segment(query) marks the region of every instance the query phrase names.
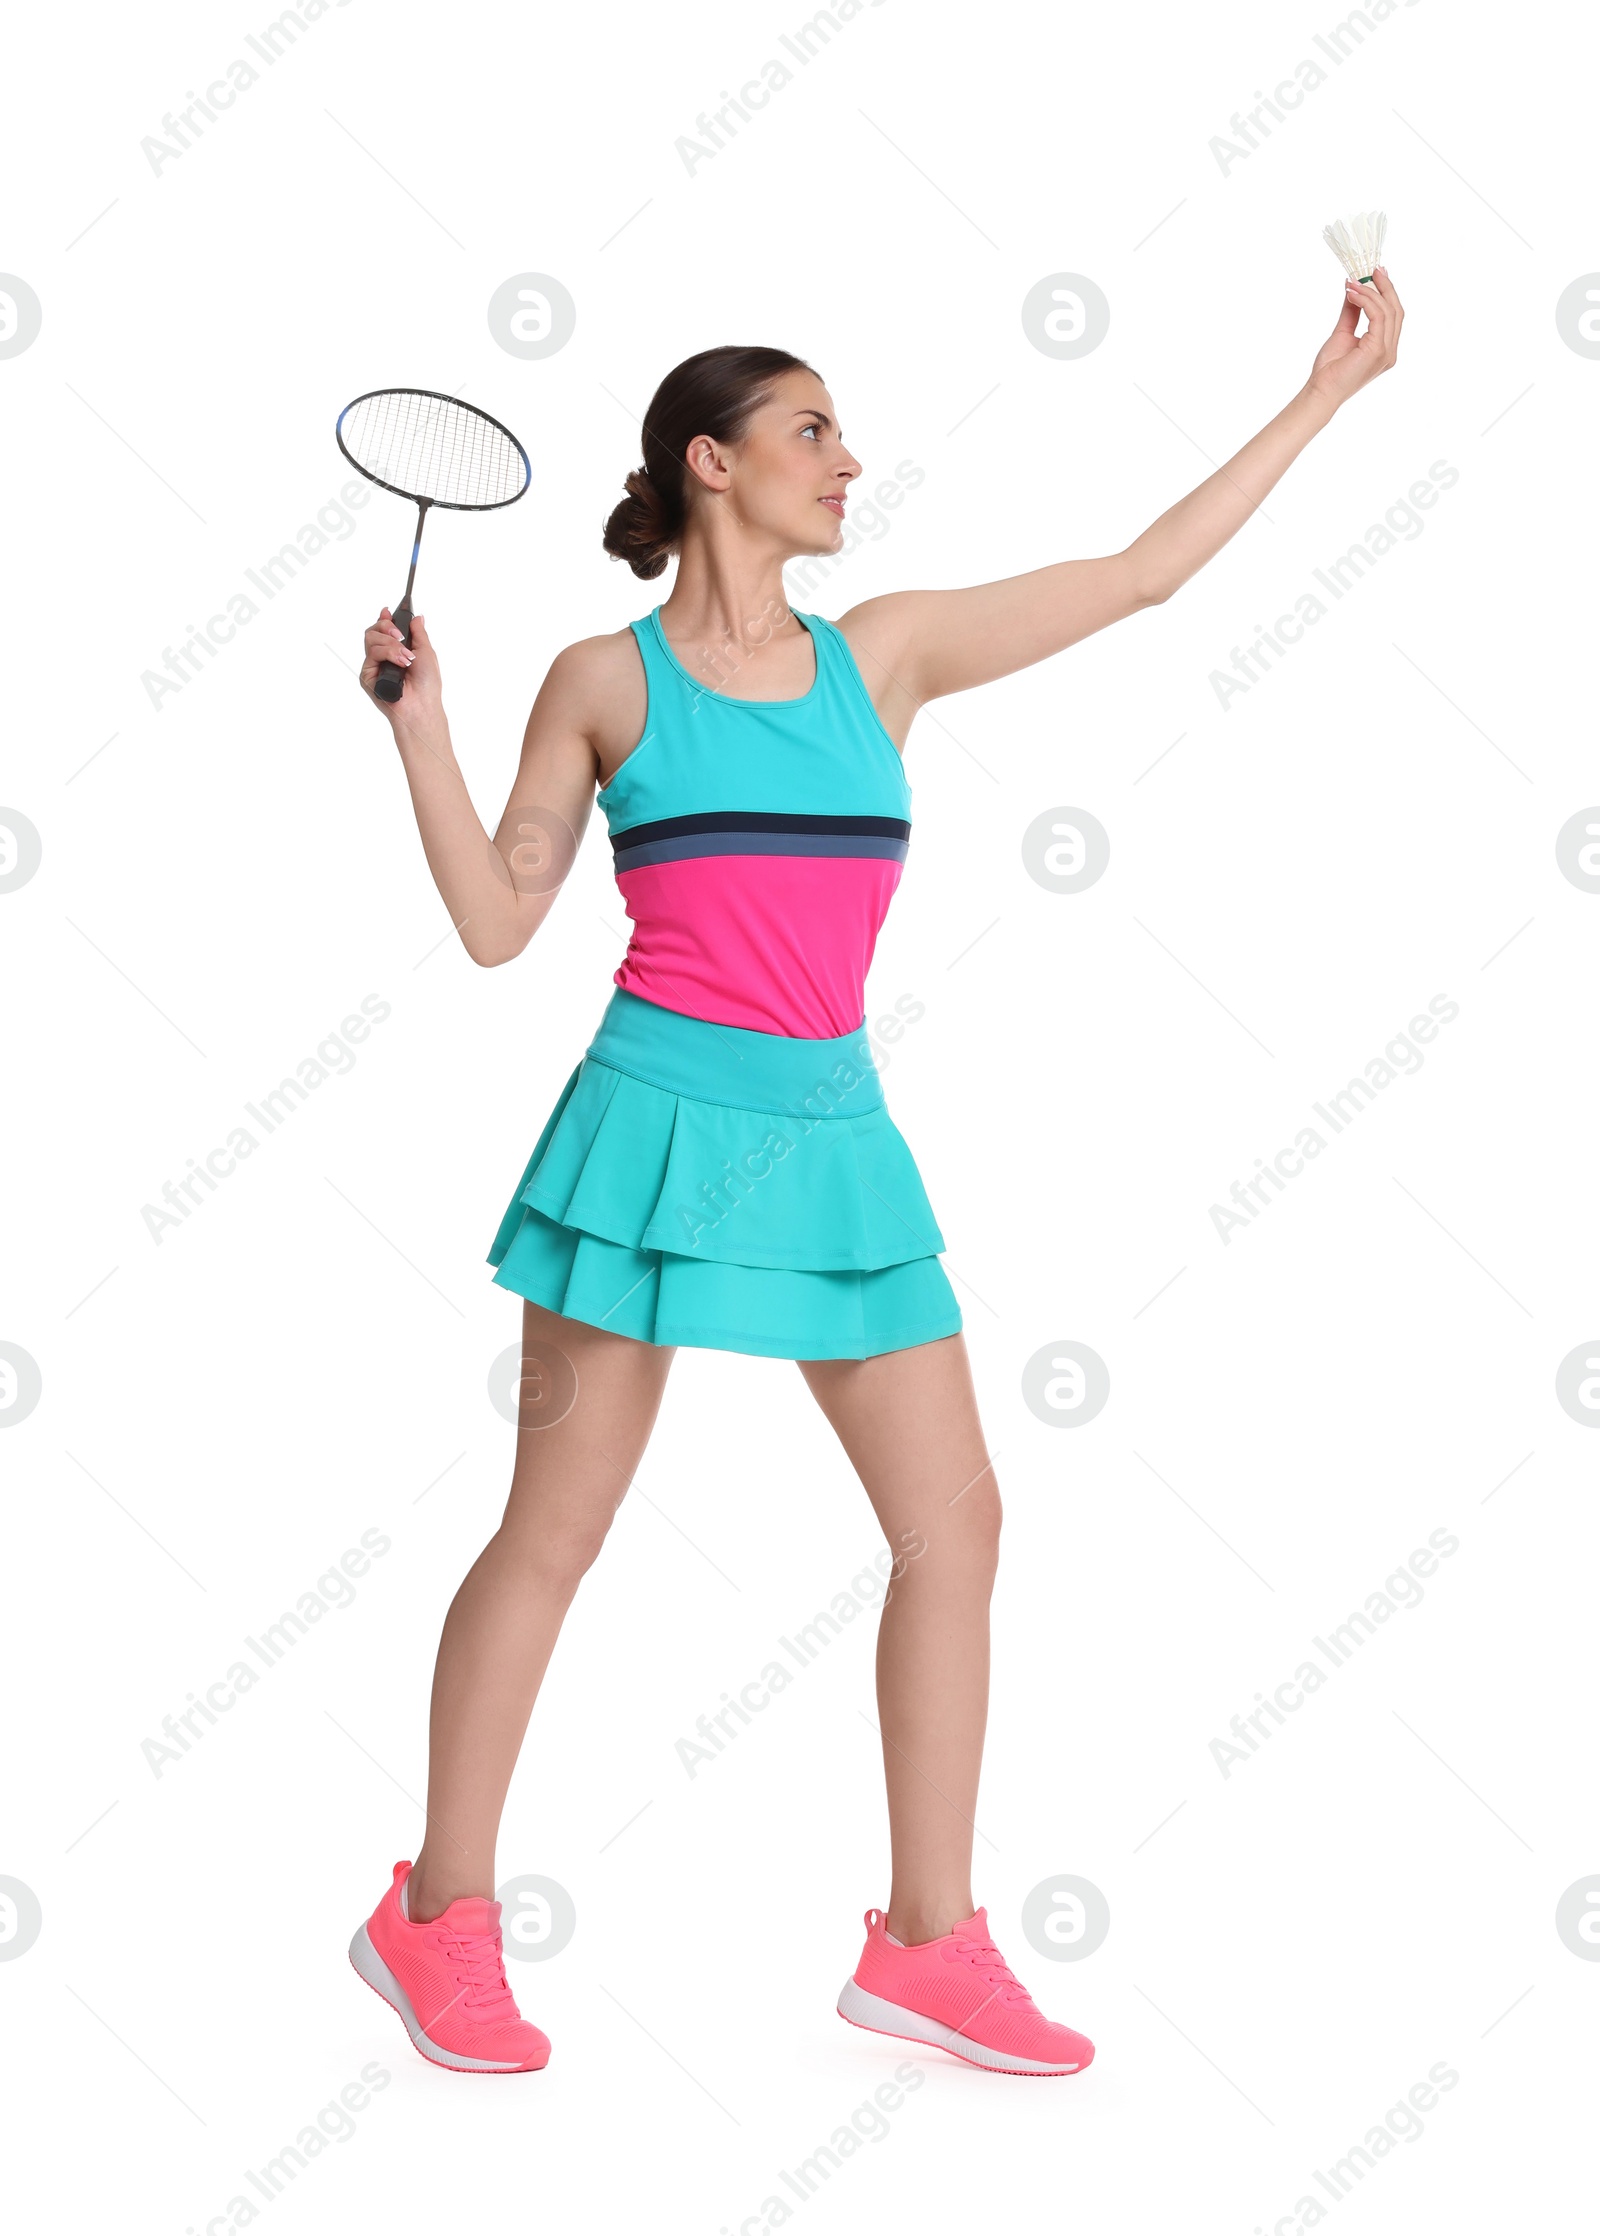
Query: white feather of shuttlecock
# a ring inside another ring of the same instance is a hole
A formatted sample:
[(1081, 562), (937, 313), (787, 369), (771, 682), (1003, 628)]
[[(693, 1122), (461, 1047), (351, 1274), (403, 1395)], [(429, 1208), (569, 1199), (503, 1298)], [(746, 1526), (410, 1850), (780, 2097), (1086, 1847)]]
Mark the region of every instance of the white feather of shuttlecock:
[(1386, 213), (1378, 211), (1354, 214), (1346, 220), (1337, 220), (1325, 227), (1322, 237), (1352, 278), (1359, 281), (1369, 278), (1381, 260), (1387, 227)]

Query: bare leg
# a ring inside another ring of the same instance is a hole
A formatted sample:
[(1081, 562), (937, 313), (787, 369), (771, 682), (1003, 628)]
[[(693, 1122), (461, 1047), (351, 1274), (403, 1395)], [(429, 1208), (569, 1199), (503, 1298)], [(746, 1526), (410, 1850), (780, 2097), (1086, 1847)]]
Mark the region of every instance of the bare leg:
[(577, 1374), (577, 1397), (563, 1420), (538, 1428), (531, 1385), (523, 1384), (515, 1470), (503, 1521), (455, 1594), (444, 1624), (433, 1684), (426, 1836), (407, 1887), (410, 1916), (420, 1921), (436, 1916), (461, 1894), (493, 1897), (495, 1842), (506, 1793), (538, 1690), (569, 1604), (598, 1551), (645, 1450), (675, 1352), (562, 1317), (525, 1303), (522, 1341), (563, 1351)]
[(892, 1882), (886, 1920), (891, 1933), (909, 1944), (939, 1937), (975, 1910), (971, 1882), (973, 1827), (987, 1708), (989, 1664), (989, 1610), (1002, 1510), (981, 1429), (964, 1338), (960, 1334), (862, 1361), (801, 1362), (801, 1371), (854, 1464), (898, 1562), (879, 1622), (877, 1682), (891, 1833)]

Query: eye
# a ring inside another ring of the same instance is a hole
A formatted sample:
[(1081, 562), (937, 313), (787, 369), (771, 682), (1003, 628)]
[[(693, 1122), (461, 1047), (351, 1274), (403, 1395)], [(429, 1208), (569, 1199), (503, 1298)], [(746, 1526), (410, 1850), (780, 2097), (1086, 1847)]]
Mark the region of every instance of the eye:
[(803, 435), (808, 434), (816, 437), (820, 432), (820, 428), (818, 423), (812, 422), (800, 431)]

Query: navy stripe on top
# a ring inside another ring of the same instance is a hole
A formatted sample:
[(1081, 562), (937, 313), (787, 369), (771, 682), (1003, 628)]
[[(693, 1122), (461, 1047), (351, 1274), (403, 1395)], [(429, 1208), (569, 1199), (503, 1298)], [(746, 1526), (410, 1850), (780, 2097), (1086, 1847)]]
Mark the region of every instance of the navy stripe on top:
[(904, 860), (908, 850), (910, 822), (886, 816), (813, 814), (722, 810), (655, 820), (611, 834), (615, 873), (660, 862), (728, 854), (804, 855)]

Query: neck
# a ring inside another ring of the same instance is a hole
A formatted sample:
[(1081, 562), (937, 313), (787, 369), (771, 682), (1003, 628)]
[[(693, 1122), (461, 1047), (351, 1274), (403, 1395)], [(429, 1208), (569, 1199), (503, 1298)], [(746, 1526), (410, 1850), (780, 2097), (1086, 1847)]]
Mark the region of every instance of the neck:
[(661, 624), (681, 661), (715, 689), (724, 689), (729, 678), (771, 646), (792, 642), (806, 633), (790, 608), (782, 578), (783, 553), (754, 553), (741, 533), (737, 549), (723, 537), (691, 537), (682, 548), (672, 592), (661, 606)]

